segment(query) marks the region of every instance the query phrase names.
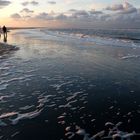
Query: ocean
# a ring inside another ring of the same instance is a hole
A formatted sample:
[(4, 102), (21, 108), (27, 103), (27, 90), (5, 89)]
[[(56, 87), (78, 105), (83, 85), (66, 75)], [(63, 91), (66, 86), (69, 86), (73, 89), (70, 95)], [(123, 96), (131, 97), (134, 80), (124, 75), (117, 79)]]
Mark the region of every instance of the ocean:
[[(11, 30), (8, 34), (7, 43), (15, 46), (19, 48), (19, 50), (13, 51), (6, 51), (4, 54), (0, 55), (0, 139), (3, 140), (59, 140), (90, 140), (97, 137), (95, 135), (99, 132), (106, 132), (103, 136), (112, 137), (111, 131), (118, 134), (122, 137), (126, 137), (126, 135), (140, 132), (139, 122), (140, 120), (140, 51), (140, 29), (108, 29), (104, 30), (98, 29), (55, 29), (37, 28), (35, 29), (25, 29)], [(108, 134), (106, 131), (108, 125), (112, 127)]]

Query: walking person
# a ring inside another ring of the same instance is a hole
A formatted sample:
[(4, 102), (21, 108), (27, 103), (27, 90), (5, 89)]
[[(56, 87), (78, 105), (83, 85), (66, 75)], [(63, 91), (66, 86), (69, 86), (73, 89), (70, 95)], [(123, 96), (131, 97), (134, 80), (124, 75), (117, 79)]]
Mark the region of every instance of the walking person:
[(4, 25), (2, 29), (3, 30), (4, 40), (4, 42), (7, 42), (7, 29)]

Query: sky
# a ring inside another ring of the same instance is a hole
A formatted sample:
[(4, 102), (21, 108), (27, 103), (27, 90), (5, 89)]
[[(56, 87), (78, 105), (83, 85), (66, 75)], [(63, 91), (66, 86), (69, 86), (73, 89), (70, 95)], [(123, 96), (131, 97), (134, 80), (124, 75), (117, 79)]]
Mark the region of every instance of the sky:
[(59, 28), (140, 28), (140, 0), (0, 0), (0, 26), (4, 25), (12, 27), (38, 27)]

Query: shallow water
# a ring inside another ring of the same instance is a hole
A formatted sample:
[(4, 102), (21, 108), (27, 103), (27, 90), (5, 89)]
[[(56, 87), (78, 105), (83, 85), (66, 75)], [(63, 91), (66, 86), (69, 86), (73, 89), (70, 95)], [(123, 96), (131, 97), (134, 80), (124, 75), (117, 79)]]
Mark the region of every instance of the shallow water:
[[(5, 140), (26, 140), (30, 139), (41, 140), (47, 139), (51, 140), (70, 139), (75, 139), (75, 127), (79, 127), (83, 129), (88, 133), (92, 135), (103, 129), (106, 122), (112, 122), (114, 123), (123, 122), (123, 131), (131, 132), (133, 131), (140, 132), (140, 128), (138, 123), (140, 120), (140, 85), (140, 49), (139, 44), (132, 41), (127, 41), (115, 39), (97, 38), (92, 39), (88, 36), (82, 38), (76, 35), (66, 35), (59, 32), (49, 31), (40, 31), (40, 29), (36, 29), (32, 30), (14, 30), (9, 33), (8, 38), (8, 43), (19, 47), (20, 50), (8, 52), (0, 57), (0, 139)], [(67, 133), (66, 131), (73, 128), (72, 132)]]

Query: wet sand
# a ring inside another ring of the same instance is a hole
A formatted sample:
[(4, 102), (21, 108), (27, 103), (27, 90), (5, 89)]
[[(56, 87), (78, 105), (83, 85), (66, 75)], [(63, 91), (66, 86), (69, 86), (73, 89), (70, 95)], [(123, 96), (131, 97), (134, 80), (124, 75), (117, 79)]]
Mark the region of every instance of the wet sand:
[(0, 43), (0, 55), (1, 55), (11, 52), (9, 51), (13, 51), (18, 50), (18, 48), (12, 45), (9, 45), (5, 43)]

